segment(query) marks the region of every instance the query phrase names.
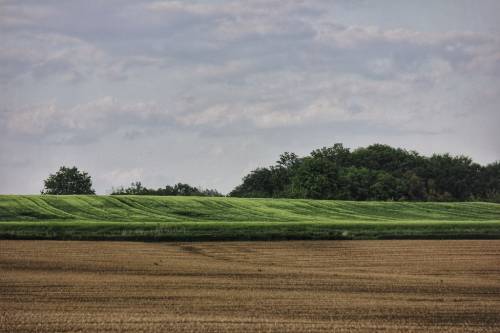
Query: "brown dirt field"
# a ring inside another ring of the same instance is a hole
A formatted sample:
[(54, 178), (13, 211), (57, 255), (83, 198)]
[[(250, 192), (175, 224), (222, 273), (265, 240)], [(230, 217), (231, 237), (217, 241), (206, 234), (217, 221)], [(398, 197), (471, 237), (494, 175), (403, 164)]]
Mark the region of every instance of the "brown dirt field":
[(78, 332), (82, 331), (133, 332), (346, 332), (350, 331), (367, 332), (500, 332), (500, 241), (314, 241), (195, 243), (74, 242), (70, 241), (0, 241), (0, 332)]

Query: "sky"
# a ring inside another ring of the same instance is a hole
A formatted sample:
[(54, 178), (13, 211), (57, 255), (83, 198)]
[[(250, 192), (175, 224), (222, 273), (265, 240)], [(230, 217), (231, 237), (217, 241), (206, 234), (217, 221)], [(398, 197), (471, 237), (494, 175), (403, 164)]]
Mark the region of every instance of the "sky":
[(500, 1), (494, 0), (312, 0), (186, 1), (94, 0), (66, 1), (32, 0), (20, 1), (0, 0), (0, 193), (37, 194), (43, 187), (43, 180), (61, 166), (75, 166), (91, 174), (97, 194), (108, 194), (112, 188), (138, 181), (151, 188), (182, 182), (227, 193), (252, 169), (273, 164), (285, 150), (304, 157), (314, 149), (340, 142), (350, 149), (379, 142), (426, 154), (438, 153), (465, 154), (483, 165), (500, 159)]

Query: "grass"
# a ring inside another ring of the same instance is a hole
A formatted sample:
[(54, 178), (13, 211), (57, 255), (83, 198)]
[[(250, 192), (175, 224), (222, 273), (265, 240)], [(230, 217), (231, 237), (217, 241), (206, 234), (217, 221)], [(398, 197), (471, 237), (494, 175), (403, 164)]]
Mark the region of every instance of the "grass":
[(0, 195), (0, 239), (55, 239), (110, 240), (174, 241), (231, 240), (337, 239), (451, 239), (464, 239), (473, 238), (500, 239), (500, 204), (475, 202), (453, 203), (379, 202), (362, 202), (311, 200), (185, 197), (121, 196), (32, 196)]

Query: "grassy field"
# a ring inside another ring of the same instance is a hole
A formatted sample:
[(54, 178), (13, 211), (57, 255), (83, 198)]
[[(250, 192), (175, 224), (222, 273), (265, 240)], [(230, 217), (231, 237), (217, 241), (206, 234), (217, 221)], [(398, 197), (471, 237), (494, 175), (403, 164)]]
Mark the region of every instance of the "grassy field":
[(314, 200), (265, 199), (214, 198), (200, 197), (106, 196), (32, 196), (0, 195), (0, 239), (142, 240), (147, 241), (256, 240), (321, 239), (463, 238), (500, 238), (500, 204), (484, 203), (421, 203), (399, 202), (358, 202)]
[(500, 240), (439, 240), (329, 241), (155, 243), (126, 242), (20, 241), (1, 240), (0, 245), (0, 332), (228, 332), (454, 332), (499, 332), (500, 321)]

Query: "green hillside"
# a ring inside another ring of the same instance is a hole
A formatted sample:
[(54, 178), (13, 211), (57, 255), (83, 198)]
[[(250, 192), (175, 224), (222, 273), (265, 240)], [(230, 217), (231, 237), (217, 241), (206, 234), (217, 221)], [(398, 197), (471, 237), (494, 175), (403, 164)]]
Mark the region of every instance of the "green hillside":
[(190, 197), (116, 196), (25, 196), (5, 195), (0, 197), (0, 238), (51, 239), (164, 240), (206, 240), (299, 239), (369, 239), (392, 238), (500, 238), (500, 204), (468, 202), (462, 203), (394, 202), (367, 202), (277, 199), (257, 199)]

